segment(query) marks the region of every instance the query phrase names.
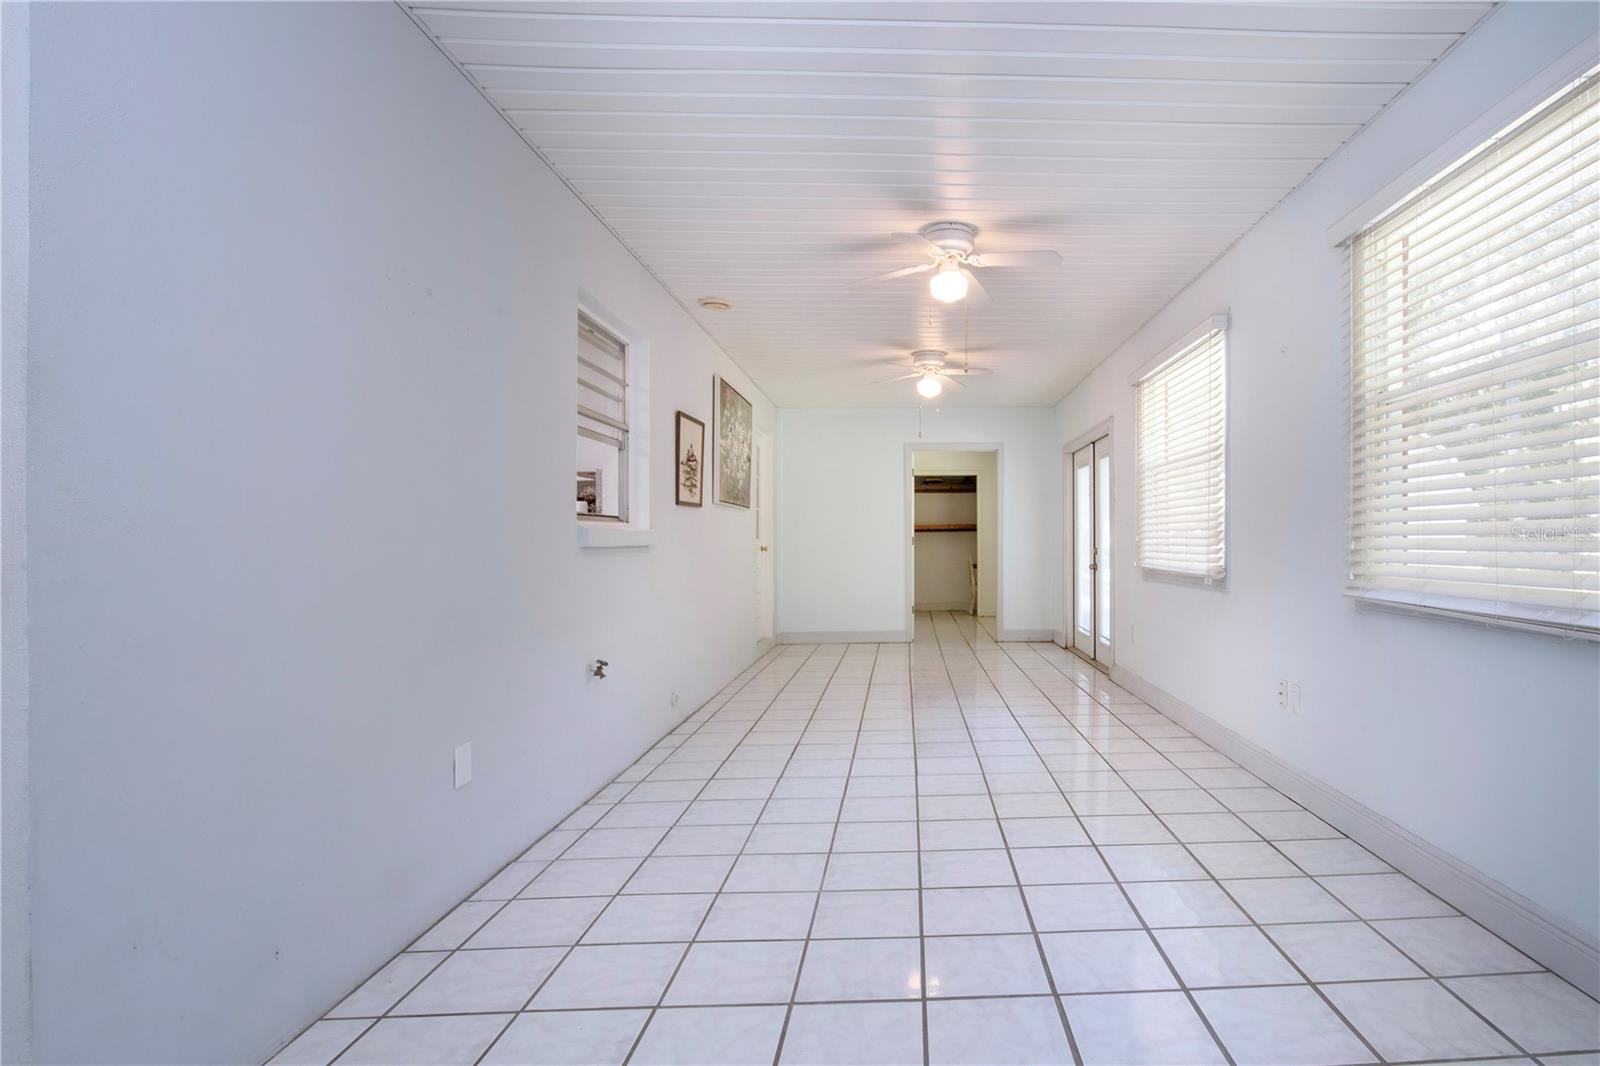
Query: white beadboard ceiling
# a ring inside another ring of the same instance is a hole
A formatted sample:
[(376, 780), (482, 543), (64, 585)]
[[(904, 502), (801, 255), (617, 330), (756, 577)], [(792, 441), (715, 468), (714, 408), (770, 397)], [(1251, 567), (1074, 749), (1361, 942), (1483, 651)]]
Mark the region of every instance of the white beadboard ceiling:
[[(780, 406), (896, 406), (917, 403), (910, 381), (878, 385), (916, 348), (945, 348), (995, 372), (939, 402), (981, 405), (1051, 405), (1487, 14), (1492, 3), (1275, 3), (927, 2), (531, 3), (406, 4), (412, 15), (495, 106)], [(924, 275), (864, 286), (852, 280), (925, 260), (888, 235), (946, 218), (979, 225), (978, 251), (1052, 247), (1066, 257), (1062, 268), (980, 271), (993, 303), (983, 310), (933, 301)], [(700, 296), (727, 297), (734, 309), (715, 313), (695, 305)]]

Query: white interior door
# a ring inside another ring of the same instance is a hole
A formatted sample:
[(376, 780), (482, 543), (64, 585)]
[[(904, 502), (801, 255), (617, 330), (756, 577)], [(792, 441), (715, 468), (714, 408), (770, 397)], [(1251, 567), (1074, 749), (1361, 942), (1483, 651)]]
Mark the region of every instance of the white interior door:
[(755, 511), (755, 619), (758, 640), (770, 638), (774, 635), (773, 570), (771, 552), (773, 512), (773, 463), (771, 434), (757, 432), (754, 438), (752, 504)]
[(1081, 655), (1110, 666), (1112, 651), (1111, 590), (1111, 459), (1110, 440), (1106, 435), (1071, 453), (1071, 498), (1072, 577), (1070, 595), (1071, 644)]

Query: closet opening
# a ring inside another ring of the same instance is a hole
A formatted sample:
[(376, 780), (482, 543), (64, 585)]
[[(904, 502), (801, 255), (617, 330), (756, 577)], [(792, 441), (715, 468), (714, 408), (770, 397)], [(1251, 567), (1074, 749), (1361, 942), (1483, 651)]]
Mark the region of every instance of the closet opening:
[(914, 611), (950, 611), (991, 619), (997, 615), (999, 594), (998, 479), (998, 452), (988, 450), (916, 450), (911, 454), (911, 606)]

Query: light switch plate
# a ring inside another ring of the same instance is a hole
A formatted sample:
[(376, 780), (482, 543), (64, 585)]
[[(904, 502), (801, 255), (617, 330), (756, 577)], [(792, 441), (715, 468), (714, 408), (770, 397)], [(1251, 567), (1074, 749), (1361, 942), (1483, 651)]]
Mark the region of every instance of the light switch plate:
[(454, 751), (454, 789), (460, 789), (469, 783), (472, 777), (472, 746), (469, 741), (456, 747)]

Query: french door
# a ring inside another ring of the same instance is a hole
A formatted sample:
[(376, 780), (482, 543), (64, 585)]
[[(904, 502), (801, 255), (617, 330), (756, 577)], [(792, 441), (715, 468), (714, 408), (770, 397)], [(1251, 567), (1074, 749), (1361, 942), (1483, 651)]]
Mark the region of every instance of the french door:
[(1075, 450), (1071, 456), (1071, 588), (1070, 592), (1071, 646), (1084, 657), (1110, 667), (1112, 649), (1111, 606), (1111, 454), (1109, 434)]

